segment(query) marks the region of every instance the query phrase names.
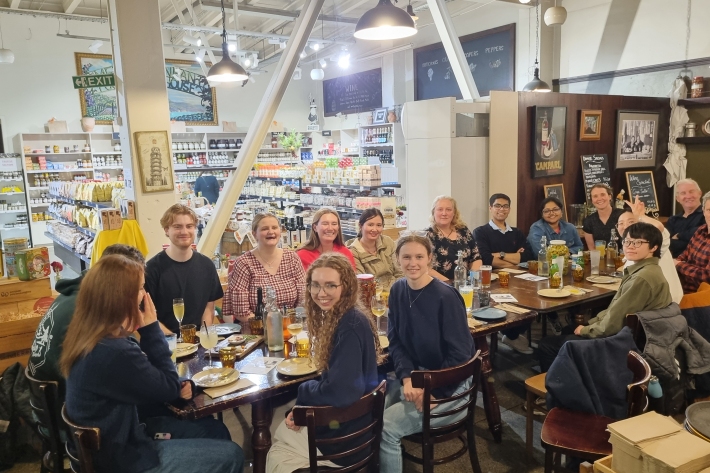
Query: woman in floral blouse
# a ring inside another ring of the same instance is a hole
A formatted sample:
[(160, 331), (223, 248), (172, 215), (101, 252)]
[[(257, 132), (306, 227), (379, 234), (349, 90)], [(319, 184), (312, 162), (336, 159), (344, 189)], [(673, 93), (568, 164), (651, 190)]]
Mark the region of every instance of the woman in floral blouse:
[(453, 280), (459, 250), (463, 252), (463, 259), (470, 270), (478, 270), (483, 264), (474, 238), (472, 233), (461, 219), (456, 202), (451, 196), (437, 196), (434, 201), (432, 207), (431, 226), (425, 230), (434, 247), (432, 266), (430, 270), (430, 275), (444, 281)]

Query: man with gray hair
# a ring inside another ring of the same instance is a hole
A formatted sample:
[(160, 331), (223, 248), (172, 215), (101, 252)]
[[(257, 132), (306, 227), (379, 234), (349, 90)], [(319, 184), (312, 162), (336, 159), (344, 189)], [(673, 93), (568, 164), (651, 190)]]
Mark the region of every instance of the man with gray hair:
[(676, 200), (683, 207), (683, 212), (676, 215), (671, 216), (666, 223), (666, 227), (671, 235), (671, 239), (670, 250), (673, 258), (677, 258), (686, 248), (693, 235), (696, 231), (704, 222), (703, 212), (701, 206), (701, 201), (702, 192), (697, 182), (692, 179), (689, 178), (680, 180), (676, 184)]

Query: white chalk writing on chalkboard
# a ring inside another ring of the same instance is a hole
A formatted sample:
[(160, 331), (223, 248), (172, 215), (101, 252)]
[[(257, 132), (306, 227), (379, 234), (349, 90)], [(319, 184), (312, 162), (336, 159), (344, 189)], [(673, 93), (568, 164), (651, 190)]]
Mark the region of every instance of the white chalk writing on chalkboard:
[(581, 159), (583, 175), (583, 179), (587, 201), (589, 201), (591, 188), (596, 184), (602, 184), (611, 185), (611, 178), (607, 154), (601, 154), (599, 155), (583, 155)]
[(658, 205), (654, 179), (651, 171), (638, 171), (634, 172), (626, 172), (627, 183), (629, 190), (629, 197), (633, 199), (637, 196), (646, 206), (647, 210), (658, 210)]

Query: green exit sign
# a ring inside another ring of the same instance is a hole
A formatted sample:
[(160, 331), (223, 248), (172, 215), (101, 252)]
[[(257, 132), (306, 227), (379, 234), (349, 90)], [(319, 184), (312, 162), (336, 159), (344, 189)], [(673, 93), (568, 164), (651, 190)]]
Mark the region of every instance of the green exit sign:
[(75, 89), (93, 88), (104, 87), (111, 87), (115, 86), (115, 80), (113, 74), (106, 74), (104, 75), (95, 75), (73, 76), (73, 84)]

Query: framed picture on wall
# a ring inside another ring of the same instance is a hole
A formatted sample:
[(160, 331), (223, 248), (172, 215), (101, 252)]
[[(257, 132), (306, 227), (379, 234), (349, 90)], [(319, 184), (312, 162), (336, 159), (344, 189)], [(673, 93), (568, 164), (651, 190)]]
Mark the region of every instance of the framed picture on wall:
[(532, 145), (533, 161), (532, 177), (537, 178), (564, 174), (566, 119), (567, 107), (562, 106), (554, 107), (541, 107), (535, 106), (533, 110), (533, 128)]
[(557, 198), (562, 204), (562, 218), (567, 222), (566, 206), (566, 202), (564, 190), (564, 185), (561, 183), (557, 184), (547, 185), (543, 186), (545, 198), (552, 197)]
[(591, 141), (600, 140), (601, 134), (601, 130), (602, 110), (581, 110), (580, 113), (579, 138), (580, 141)]
[(630, 168), (651, 167), (655, 166), (658, 141), (658, 128), (660, 113), (654, 112), (618, 111), (616, 145), (616, 168)]
[(167, 131), (144, 131), (134, 133), (135, 147), (140, 176), (143, 193), (170, 191), (174, 189), (171, 150)]
[[(115, 86), (93, 88), (78, 89), (80, 99), (81, 111), (82, 117), (89, 117), (94, 118), (97, 125), (109, 125), (113, 123), (118, 113)], [(113, 60), (111, 55), (94, 54), (75, 52), (76, 75), (113, 74), (114, 72)]]
[(373, 124), (382, 124), (386, 123), (387, 113), (388, 109), (386, 108), (378, 108), (373, 111)]
[[(169, 59), (165, 59), (166, 84), (171, 121), (183, 121), (189, 126), (218, 126), (218, 119), (216, 105), (216, 89), (210, 87), (201, 64), (192, 61)], [(212, 65), (208, 62), (204, 62), (207, 69)]]

